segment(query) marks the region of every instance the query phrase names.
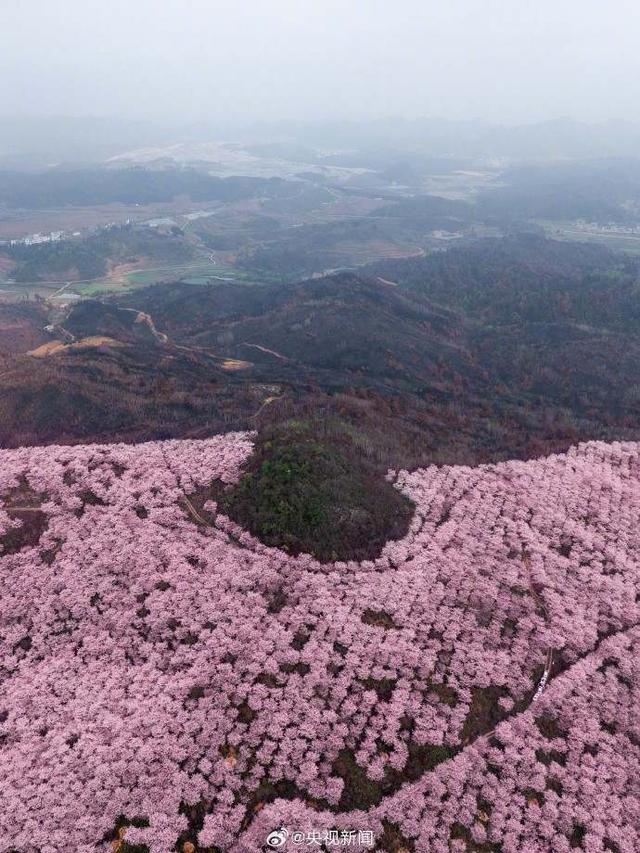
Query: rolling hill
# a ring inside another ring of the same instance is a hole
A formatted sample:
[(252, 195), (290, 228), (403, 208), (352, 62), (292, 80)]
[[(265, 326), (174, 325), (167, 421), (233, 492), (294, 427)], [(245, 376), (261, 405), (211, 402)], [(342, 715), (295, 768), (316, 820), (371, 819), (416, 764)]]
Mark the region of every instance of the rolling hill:
[[(481, 242), (472, 247), (376, 264), (359, 274), (343, 273), (290, 285), (261, 284), (158, 285), (108, 300), (78, 302), (45, 333), (48, 314), (45, 305), (27, 307), (22, 326), (26, 339), (4, 348), (0, 373), (0, 440), (6, 446), (28, 443), (122, 439), (131, 440), (211, 434), (230, 428), (254, 428), (266, 420), (293, 417), (297, 408), (309, 415), (326, 407), (360, 427), (363, 442), (376, 431), (389, 434), (379, 464), (414, 466), (432, 461), (470, 463), (537, 455), (559, 450), (583, 439), (639, 438), (640, 395), (638, 382), (640, 292), (637, 262), (593, 246), (555, 242), (529, 235)], [(99, 339), (126, 344), (60, 348), (49, 358), (33, 359), (31, 343), (85, 341)], [(16, 308), (0, 306), (0, 318), (14, 316)]]
[(355, 849), (504, 851), (594, 849), (632, 853), (640, 843), (638, 824), (640, 581), (637, 564), (640, 497), (640, 446), (636, 443), (584, 443), (565, 455), (472, 468), (447, 466), (397, 472), (395, 484), (416, 506), (407, 534), (385, 543), (375, 560), (323, 562), (263, 545), (209, 501), (204, 518), (189, 499), (194, 490), (234, 484), (251, 449), (251, 435), (229, 434), (205, 440), (0, 450), (0, 647), (4, 685), (0, 703), (0, 836), (4, 849), (128, 853), (253, 853), (283, 827), (293, 848), (314, 831), (330, 845), (351, 838)]

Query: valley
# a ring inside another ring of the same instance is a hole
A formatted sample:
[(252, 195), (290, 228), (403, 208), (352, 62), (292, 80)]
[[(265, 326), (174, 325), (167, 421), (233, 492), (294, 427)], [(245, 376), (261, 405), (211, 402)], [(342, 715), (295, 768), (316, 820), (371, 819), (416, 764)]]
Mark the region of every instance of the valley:
[[(634, 366), (640, 344), (636, 330), (636, 261), (599, 248), (526, 236), (490, 240), (422, 257), (381, 261), (360, 269), (289, 284), (260, 281), (157, 284), (76, 302), (35, 300), (0, 304), (4, 327), (15, 330), (3, 345), (0, 396), (5, 412), (31, 411), (32, 441), (87, 440), (97, 421), (84, 422), (83, 410), (102, 421), (99, 438), (154, 437), (248, 427), (259, 409), (262, 417), (316, 396), (373, 414), (388, 410), (391, 424), (397, 417), (407, 424), (401, 442), (420, 443), (423, 449), (412, 462), (443, 461), (474, 462), (533, 455), (589, 438), (635, 437), (639, 401)], [(36, 364), (28, 353), (44, 343), (94, 340), (117, 341), (78, 349), (66, 347)], [(6, 447), (24, 441), (24, 423), (6, 415), (0, 423), (0, 438)], [(135, 318), (150, 316), (157, 333)], [(278, 406), (264, 405), (266, 397), (279, 397)], [(48, 404), (52, 393), (57, 394), (57, 406)]]

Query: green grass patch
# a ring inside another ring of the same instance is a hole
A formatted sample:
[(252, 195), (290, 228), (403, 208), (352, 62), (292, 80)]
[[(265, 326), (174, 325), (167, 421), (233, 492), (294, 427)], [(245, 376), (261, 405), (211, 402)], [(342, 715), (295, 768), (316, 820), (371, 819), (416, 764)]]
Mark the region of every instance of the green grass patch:
[(312, 554), (322, 561), (376, 558), (387, 540), (401, 538), (407, 531), (414, 509), (413, 504), (372, 467), (345, 432), (331, 437), (319, 434), (312, 421), (293, 420), (270, 430), (261, 436), (239, 482), (219, 496), (220, 509), (267, 544), (279, 547), (294, 555), (304, 552)]

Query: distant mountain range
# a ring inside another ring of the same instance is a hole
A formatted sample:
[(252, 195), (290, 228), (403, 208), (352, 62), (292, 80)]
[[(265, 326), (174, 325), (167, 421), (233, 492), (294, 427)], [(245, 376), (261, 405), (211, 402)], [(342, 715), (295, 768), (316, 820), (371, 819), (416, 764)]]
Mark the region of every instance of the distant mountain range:
[(510, 126), (477, 121), (452, 121), (430, 118), (412, 120), (393, 117), (383, 120), (363, 122), (334, 121), (306, 123), (275, 122), (247, 125), (204, 122), (179, 125), (111, 118), (71, 117), (0, 117), (0, 165), (7, 167), (40, 167), (57, 163), (94, 163), (144, 146), (165, 146), (180, 142), (210, 142), (214, 140), (237, 140), (256, 154), (266, 158), (276, 156), (288, 159), (311, 159), (316, 151), (355, 149), (363, 153), (418, 152), (433, 157), (481, 159), (532, 159), (635, 156), (640, 148), (640, 126), (630, 122), (608, 122), (589, 124), (569, 119)]

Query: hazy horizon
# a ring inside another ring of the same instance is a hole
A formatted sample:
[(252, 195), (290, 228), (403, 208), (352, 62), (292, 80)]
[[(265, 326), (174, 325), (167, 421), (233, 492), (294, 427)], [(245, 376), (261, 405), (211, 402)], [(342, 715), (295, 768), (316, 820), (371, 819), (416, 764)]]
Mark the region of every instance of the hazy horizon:
[(332, 0), (320, 3), (285, 0), (163, 2), (114, 0), (108, 5), (91, 0), (33, 0), (28, 4), (0, 9), (0, 68), (6, 84), (0, 94), (1, 117), (101, 117), (150, 120), (170, 123), (223, 122), (231, 123), (435, 118), (446, 120), (473, 120), (510, 125), (565, 119), (595, 123), (624, 120), (637, 123), (640, 88), (640, 60), (635, 49), (640, 35), (640, 21), (630, 0), (617, 0), (606, 7), (592, 0), (538, 3), (534, 9), (500, 0), (454, 0), (446, 4), (405, 0), (392, 5), (381, 0), (358, 0), (348, 5)]

